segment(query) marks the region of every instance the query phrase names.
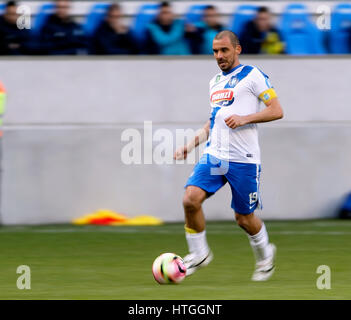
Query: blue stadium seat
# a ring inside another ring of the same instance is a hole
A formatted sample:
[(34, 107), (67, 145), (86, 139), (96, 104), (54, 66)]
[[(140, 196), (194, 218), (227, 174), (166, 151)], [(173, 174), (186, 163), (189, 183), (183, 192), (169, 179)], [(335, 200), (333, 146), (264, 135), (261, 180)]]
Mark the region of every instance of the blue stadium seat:
[(110, 5), (109, 3), (97, 3), (92, 6), (89, 12), (86, 17), (85, 22), (83, 26), (84, 33), (88, 36), (91, 36), (99, 26), (104, 19), (106, 13)]
[(50, 15), (55, 12), (55, 4), (53, 3), (44, 3), (40, 8), (34, 20), (34, 26), (32, 30), (33, 33), (37, 35), (40, 33), (41, 29), (47, 20)]
[(158, 12), (159, 6), (159, 4), (143, 4), (140, 8), (138, 13), (136, 14), (132, 30), (134, 36), (138, 41), (143, 42), (145, 39), (146, 29), (148, 24), (154, 19)]
[(289, 54), (322, 54), (326, 52), (323, 46), (323, 40), (321, 31), (317, 28), (311, 20), (307, 8), (304, 4), (295, 3), (287, 5), (282, 15), (280, 25), (280, 29), (283, 39), (286, 43), (286, 52)]
[(202, 4), (197, 4), (190, 6), (188, 10), (185, 15), (185, 19), (186, 23), (196, 24), (202, 20), (203, 12), (206, 6), (208, 5)]
[(331, 18), (330, 46), (331, 53), (341, 54), (350, 53), (351, 51), (350, 43), (351, 31), (351, 4), (347, 3), (341, 3), (336, 5), (332, 13)]
[(3, 15), (5, 10), (5, 5), (6, 7), (5, 3), (0, 3), (0, 15)]
[(256, 14), (258, 7), (254, 5), (240, 5), (233, 14), (232, 16), (232, 20), (229, 26), (229, 29), (235, 33), (236, 35), (240, 37), (241, 32), (242, 32), (245, 25), (251, 20), (253, 20), (256, 15)]

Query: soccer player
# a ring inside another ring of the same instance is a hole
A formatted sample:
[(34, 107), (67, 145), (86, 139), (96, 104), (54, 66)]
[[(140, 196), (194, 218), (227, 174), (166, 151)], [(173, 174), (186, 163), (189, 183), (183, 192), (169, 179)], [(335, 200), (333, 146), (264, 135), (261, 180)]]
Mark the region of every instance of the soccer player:
[[(211, 116), (204, 126), (188, 144), (176, 150), (174, 157), (177, 160), (185, 159), (190, 152), (201, 143), (207, 141), (204, 153), (195, 167), (186, 184), (183, 205), (185, 213), (185, 232), (189, 250), (189, 254), (184, 259), (187, 269), (187, 277), (200, 268), (208, 265), (214, 257), (208, 245), (206, 237), (205, 220), (202, 208), (203, 201), (212, 195), (228, 182), (232, 192), (232, 201), (231, 206), (235, 212), (235, 216), (237, 223), (247, 234), (256, 259), (256, 266), (252, 277), (252, 281), (266, 281), (274, 274), (275, 245), (270, 243), (265, 225), (258, 216), (254, 214), (255, 209), (260, 207), (259, 181), (261, 168), (260, 163), (260, 153), (256, 123), (274, 121), (283, 117), (283, 112), (275, 91), (271, 85), (267, 75), (254, 66), (240, 64), (239, 59), (241, 48), (238, 38), (233, 32), (225, 30), (217, 34), (213, 41), (213, 54), (221, 71), (210, 82), (210, 94)], [(264, 102), (267, 107), (260, 111), (260, 101)]]

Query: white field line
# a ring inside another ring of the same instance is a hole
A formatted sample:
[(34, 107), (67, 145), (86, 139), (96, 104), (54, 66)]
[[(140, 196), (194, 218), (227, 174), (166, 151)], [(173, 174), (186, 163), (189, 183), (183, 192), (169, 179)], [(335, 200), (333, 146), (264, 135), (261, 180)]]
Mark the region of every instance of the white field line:
[[(64, 229), (60, 228), (38, 229), (0, 229), (0, 233), (16, 233), (20, 232), (31, 233), (98, 233), (124, 233), (131, 234), (129, 233), (150, 234), (184, 234), (183, 230), (160, 229), (156, 229), (150, 230), (125, 227), (121, 226), (122, 227), (91, 229), (68, 228)], [(276, 235), (327, 235), (334, 236), (347, 235), (351, 235), (351, 231), (310, 231), (288, 230), (279, 231), (269, 230), (269, 234)], [(207, 228), (207, 234), (229, 235), (244, 234), (244, 232), (240, 230), (211, 230), (211, 228)]]

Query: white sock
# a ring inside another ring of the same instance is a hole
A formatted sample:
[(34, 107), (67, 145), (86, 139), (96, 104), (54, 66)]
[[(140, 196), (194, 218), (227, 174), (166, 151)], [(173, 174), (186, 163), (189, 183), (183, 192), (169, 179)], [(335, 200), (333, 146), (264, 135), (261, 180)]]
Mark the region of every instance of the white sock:
[(256, 257), (256, 261), (260, 261), (265, 259), (271, 256), (272, 254), (272, 249), (270, 245), (269, 247), (269, 239), (267, 231), (264, 223), (262, 223), (262, 226), (260, 230), (257, 234), (253, 235), (248, 235), (249, 240), (255, 256)]
[(209, 249), (206, 237), (206, 232), (204, 229), (204, 231), (197, 233), (191, 233), (185, 232), (189, 250), (189, 252), (195, 254), (196, 256), (201, 258), (206, 256), (209, 252)]

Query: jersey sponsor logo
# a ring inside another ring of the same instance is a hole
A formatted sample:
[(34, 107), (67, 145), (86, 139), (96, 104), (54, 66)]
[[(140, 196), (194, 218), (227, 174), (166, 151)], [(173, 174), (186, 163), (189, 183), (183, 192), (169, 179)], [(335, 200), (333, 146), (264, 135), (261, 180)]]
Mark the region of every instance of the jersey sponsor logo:
[(215, 91), (211, 96), (211, 102), (217, 105), (222, 106), (228, 106), (232, 104), (234, 100), (234, 94), (232, 90), (224, 90)]

